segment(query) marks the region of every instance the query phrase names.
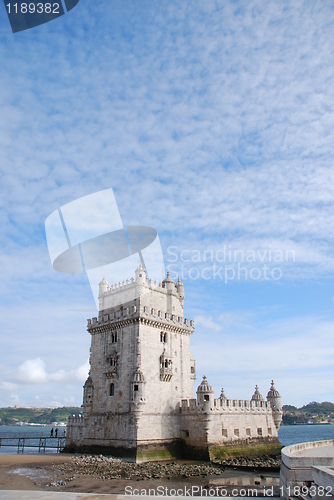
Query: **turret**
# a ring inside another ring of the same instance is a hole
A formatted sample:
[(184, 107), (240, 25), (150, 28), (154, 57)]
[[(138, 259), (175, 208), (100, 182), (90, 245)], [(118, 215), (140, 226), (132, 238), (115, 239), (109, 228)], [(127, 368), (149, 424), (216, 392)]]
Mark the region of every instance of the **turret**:
[(136, 279), (135, 277), (136, 284), (142, 285), (146, 283), (146, 271), (141, 262), (140, 264), (136, 270), (135, 273)]
[(105, 276), (103, 276), (103, 278), (101, 282), (99, 284), (99, 295), (100, 297), (103, 293), (107, 292), (110, 287), (106, 279), (105, 280)]
[(200, 385), (198, 386), (197, 391), (197, 405), (204, 409), (208, 410), (214, 406), (214, 391), (211, 385), (208, 383), (207, 378), (204, 374), (203, 379)]
[(143, 374), (139, 368), (138, 366), (132, 377), (131, 387), (132, 397), (132, 402), (135, 404), (140, 404), (145, 403), (144, 392), (144, 386), (145, 382)]
[(259, 393), (259, 389), (257, 385), (255, 387), (255, 391), (251, 399), (253, 401), (264, 401), (264, 399), (260, 392)]
[(279, 429), (282, 419), (282, 410), (281, 397), (279, 393), (276, 389), (274, 385), (274, 381), (272, 379), (270, 389), (267, 395), (267, 401), (270, 402), (272, 409), (274, 421), (277, 429)]
[(171, 277), (169, 272), (167, 272), (167, 276), (163, 282), (162, 282), (164, 287), (168, 290), (166, 291), (174, 291), (175, 289), (175, 283)]
[(224, 390), (222, 387), (221, 391), (220, 398), (222, 402), (225, 402), (227, 400), (226, 396), (224, 392)]
[(92, 409), (94, 388), (92, 379), (90, 375), (89, 375), (84, 385), (83, 407), (84, 417), (87, 418), (89, 417)]
[(180, 281), (180, 277), (178, 277), (178, 280), (176, 284), (176, 287), (178, 295), (179, 295), (182, 306), (183, 308), (184, 298), (184, 286), (182, 282)]

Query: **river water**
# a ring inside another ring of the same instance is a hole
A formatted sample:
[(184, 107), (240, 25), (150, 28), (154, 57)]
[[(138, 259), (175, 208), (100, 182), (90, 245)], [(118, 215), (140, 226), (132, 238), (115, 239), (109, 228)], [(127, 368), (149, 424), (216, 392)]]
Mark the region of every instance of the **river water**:
[[(309, 425), (299, 425), (281, 426), (279, 433), (279, 441), (285, 446), (307, 441), (315, 441), (329, 439), (334, 439), (334, 425), (327, 424), (317, 425), (311, 424)], [(50, 437), (51, 426), (36, 427), (34, 426), (4, 426), (0, 426), (0, 438), (5, 437), (11, 437), (15, 439), (26, 437), (36, 437), (34, 443), (38, 445), (39, 442), (38, 437)], [(17, 453), (17, 442), (15, 446), (8, 447), (2, 446), (0, 450), (0, 454)], [(38, 453), (38, 448), (25, 448), (24, 453)], [(64, 434), (64, 427), (59, 427), (59, 435), (61, 438)], [(51, 449), (46, 447), (46, 451), (49, 453), (56, 453), (56, 449)], [(51, 444), (51, 440), (49, 438), (46, 445)], [(52, 445), (56, 446), (56, 440), (54, 440)]]

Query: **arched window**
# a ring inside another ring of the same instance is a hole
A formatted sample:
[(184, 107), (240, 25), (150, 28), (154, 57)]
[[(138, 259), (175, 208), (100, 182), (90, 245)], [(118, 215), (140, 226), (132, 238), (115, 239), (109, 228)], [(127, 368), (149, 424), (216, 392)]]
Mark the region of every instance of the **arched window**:
[(111, 383), (110, 386), (109, 394), (110, 396), (114, 396), (114, 383)]

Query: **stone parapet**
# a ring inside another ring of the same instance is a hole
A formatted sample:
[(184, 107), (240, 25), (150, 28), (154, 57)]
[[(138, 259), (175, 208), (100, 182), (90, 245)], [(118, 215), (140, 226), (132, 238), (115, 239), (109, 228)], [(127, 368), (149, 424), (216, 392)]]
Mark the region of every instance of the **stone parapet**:
[(184, 320), (181, 316), (171, 315), (164, 311), (150, 309), (145, 306), (141, 308), (132, 305), (131, 307), (119, 308), (115, 310), (106, 310), (100, 315), (87, 320), (87, 331), (92, 334), (108, 330), (106, 329), (118, 328), (134, 322), (141, 322), (158, 328), (175, 330), (186, 333), (192, 334), (194, 330), (194, 321), (186, 318)]
[(282, 497), (288, 500), (298, 488), (307, 488), (313, 485), (315, 486), (314, 492), (317, 492), (319, 486), (323, 486), (322, 482), (327, 481), (326, 487), (332, 481), (334, 476), (331, 470), (334, 466), (334, 439), (314, 442), (307, 442), (289, 446), (282, 449), (281, 454), (282, 462), (280, 476)]
[[(272, 414), (272, 410), (270, 402), (266, 401), (242, 400), (231, 400), (227, 399), (222, 401), (223, 400), (219, 399), (214, 399), (213, 406), (206, 408), (206, 410), (216, 414), (220, 413), (222, 414), (231, 413), (235, 414), (254, 413), (267, 413)], [(183, 399), (181, 402), (181, 408), (182, 412), (199, 412), (203, 411), (202, 406), (197, 403), (196, 399)]]

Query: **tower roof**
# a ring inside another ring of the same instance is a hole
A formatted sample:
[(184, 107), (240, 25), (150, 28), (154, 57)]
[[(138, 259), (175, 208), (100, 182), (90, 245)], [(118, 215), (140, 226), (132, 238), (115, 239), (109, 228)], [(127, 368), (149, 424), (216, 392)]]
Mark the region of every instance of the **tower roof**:
[(174, 280), (170, 277), (170, 273), (168, 272), (167, 271), (167, 275), (166, 277), (163, 281), (163, 283), (173, 283), (175, 284)]
[(104, 274), (103, 278), (99, 284), (100, 285), (106, 285), (110, 286), (109, 285), (105, 277), (105, 276)]
[(93, 387), (93, 382), (91, 376), (89, 375), (84, 385), (84, 387)]
[(142, 371), (138, 368), (137, 368), (133, 375), (132, 381), (135, 383), (143, 383), (144, 381), (144, 377)]
[(220, 399), (225, 400), (227, 399), (223, 388), (221, 390)]
[(259, 389), (257, 385), (255, 387), (255, 391), (251, 399), (251, 400), (256, 401), (264, 401), (264, 399), (260, 392), (259, 393)]
[(141, 261), (138, 267), (135, 272), (137, 273), (138, 272), (145, 272), (146, 274), (146, 271), (143, 265), (142, 266), (142, 262)]
[(274, 381), (272, 379), (271, 384), (271, 386), (269, 391), (267, 395), (267, 399), (270, 398), (276, 398), (281, 396), (277, 390), (274, 385)]
[(212, 386), (208, 383), (206, 375), (203, 375), (203, 379), (200, 385), (199, 385), (197, 389), (197, 393), (212, 393), (214, 392)]

